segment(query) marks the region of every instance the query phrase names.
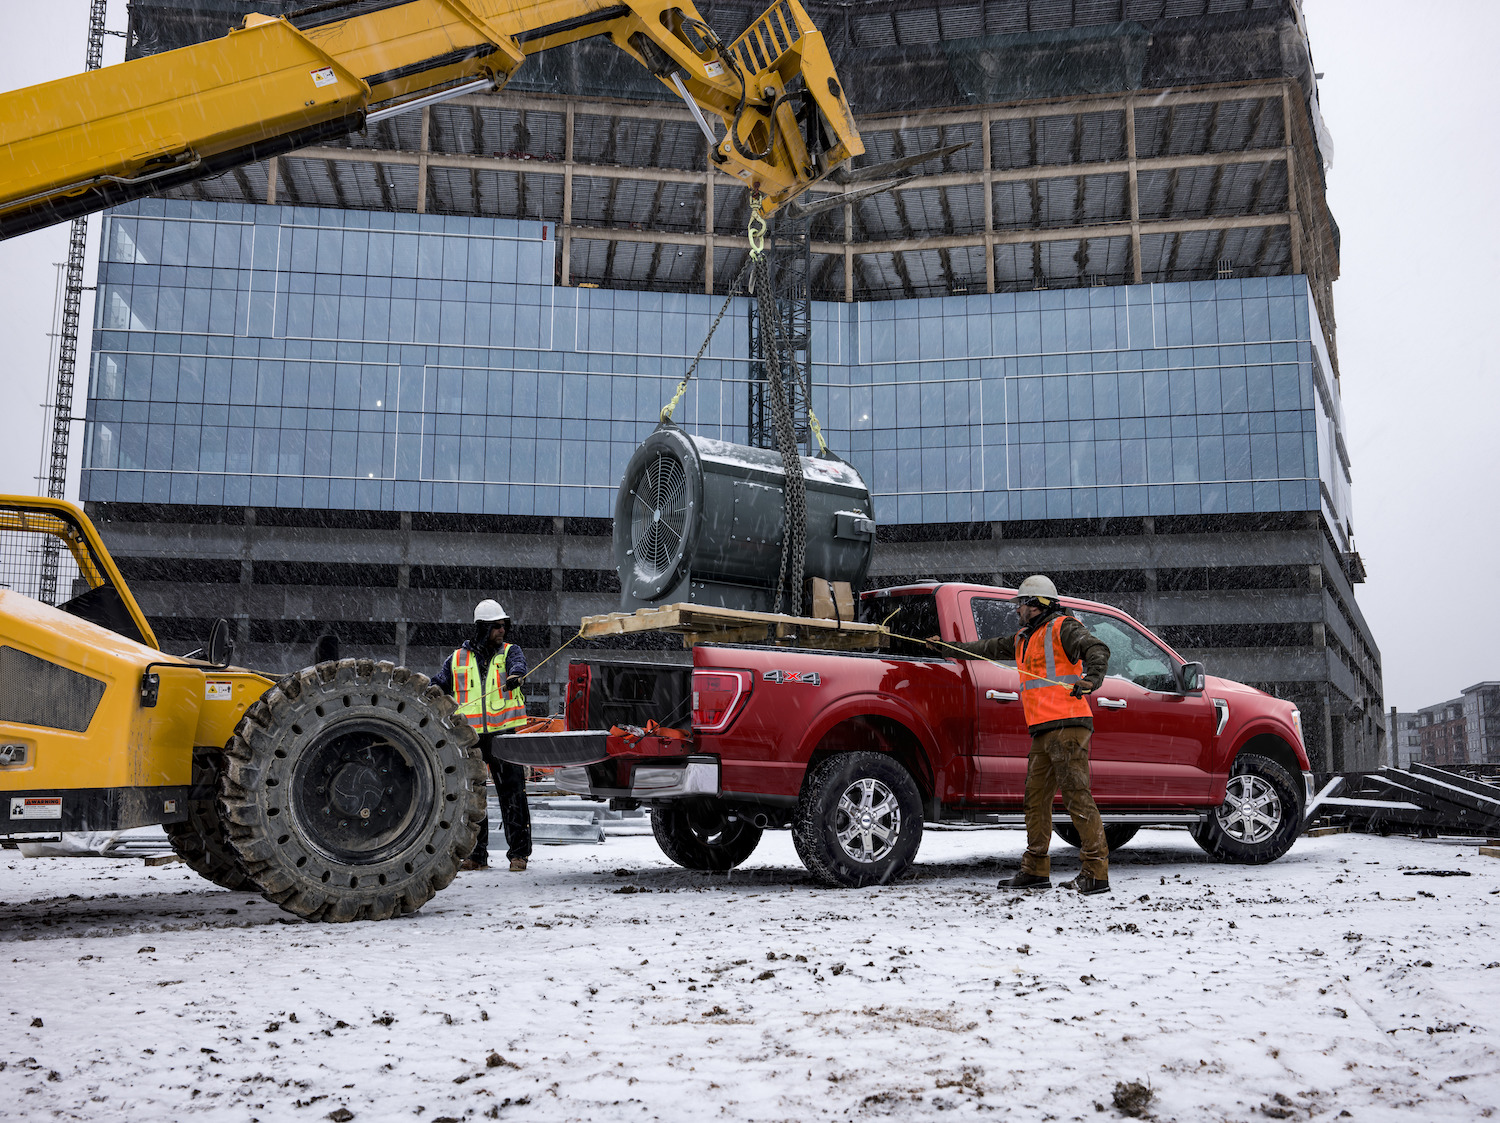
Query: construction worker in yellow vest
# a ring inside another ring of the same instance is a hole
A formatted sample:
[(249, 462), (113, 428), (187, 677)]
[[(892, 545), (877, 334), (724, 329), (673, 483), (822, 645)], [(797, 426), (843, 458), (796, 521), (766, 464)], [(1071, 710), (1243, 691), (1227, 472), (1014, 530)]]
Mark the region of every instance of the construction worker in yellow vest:
[[(521, 648), (506, 641), (512, 621), (498, 601), (486, 598), (475, 607), (473, 635), (452, 653), (433, 681), (456, 700), (456, 713), (479, 733), (479, 747), (496, 785), (511, 872), (525, 871), (532, 850), (531, 825), (525, 789), (526, 774), (523, 766), (500, 760), (492, 751), (495, 736), (512, 733), (526, 722), (525, 704), (521, 683), (527, 672), (527, 662)], [(488, 869), (488, 819), (481, 826), (476, 848), (460, 868), (467, 870)]]

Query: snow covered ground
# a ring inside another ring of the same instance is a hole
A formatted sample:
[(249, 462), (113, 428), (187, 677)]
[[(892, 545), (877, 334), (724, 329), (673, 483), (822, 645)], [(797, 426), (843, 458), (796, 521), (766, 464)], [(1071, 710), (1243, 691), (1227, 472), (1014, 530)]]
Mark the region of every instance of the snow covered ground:
[[(929, 832), (910, 879), (870, 891), (828, 891), (809, 884), (785, 833), (769, 833), (749, 864), (729, 877), (692, 874), (668, 864), (650, 837), (611, 837), (605, 845), (539, 848), (530, 873), (466, 873), (413, 919), (338, 927), (299, 923), (256, 897), (220, 890), (176, 866), (92, 858), (23, 859), (8, 851), (0, 866), (0, 1117), (34, 1119), (437, 1120), (636, 1120), (1007, 1117), (1028, 1120), (1118, 1118), (1110, 1097), (1117, 1081), (1149, 1082), (1160, 1120), (1338, 1119), (1453, 1120), (1487, 1118), (1500, 1106), (1500, 863), (1469, 845), (1344, 835), (1300, 840), (1284, 860), (1258, 869), (1210, 864), (1183, 831), (1145, 831), (1114, 859), (1112, 896), (1086, 899), (1061, 891), (1025, 899), (995, 892), (996, 875), (1012, 867), (1024, 842), (1017, 832)], [(1412, 868), (1468, 869), (1471, 877), (1404, 876)], [(1071, 877), (1077, 857), (1064, 847), (1053, 873)]]

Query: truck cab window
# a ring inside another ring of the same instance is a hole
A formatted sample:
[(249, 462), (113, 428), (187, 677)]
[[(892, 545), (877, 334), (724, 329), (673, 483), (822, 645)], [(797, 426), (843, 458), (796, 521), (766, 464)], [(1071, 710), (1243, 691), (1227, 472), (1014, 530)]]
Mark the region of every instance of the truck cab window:
[(935, 597), (931, 594), (906, 595), (868, 598), (861, 602), (861, 620), (868, 623), (883, 624), (892, 631), (889, 653), (906, 656), (929, 656), (934, 653), (921, 641), (939, 632), (939, 620)]
[[(1020, 622), (1013, 601), (1008, 599), (975, 596), (970, 603), (978, 639), (985, 640), (1010, 636), (1019, 630)], [(1014, 665), (1013, 653), (998, 660), (1009, 665)]]
[(1080, 610), (1076, 614), (1089, 631), (1110, 648), (1108, 675), (1124, 678), (1148, 690), (1174, 694), (1178, 689), (1175, 662), (1167, 652), (1140, 631), (1117, 619), (1100, 613)]

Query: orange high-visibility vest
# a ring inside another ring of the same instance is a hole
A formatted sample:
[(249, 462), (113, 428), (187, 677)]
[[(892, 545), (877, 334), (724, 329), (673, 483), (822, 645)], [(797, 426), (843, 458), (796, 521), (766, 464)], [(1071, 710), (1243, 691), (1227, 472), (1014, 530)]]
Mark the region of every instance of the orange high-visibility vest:
[(479, 733), (504, 732), (518, 728), (526, 722), (524, 697), (519, 687), (506, 693), (503, 688), (506, 658), (511, 646), (507, 642), (490, 662), (487, 675), (483, 681), (479, 673), (478, 661), (467, 648), (459, 648), (451, 658), (451, 671), (457, 714)]
[(1016, 638), (1016, 659), (1019, 672), (1024, 715), (1029, 727), (1069, 718), (1092, 717), (1090, 708), (1085, 698), (1073, 698), (1070, 693), (1072, 685), (1083, 679), (1082, 663), (1067, 658), (1059, 633), (1065, 616), (1058, 614), (1046, 629), (1033, 633), (1024, 640), (1019, 633)]

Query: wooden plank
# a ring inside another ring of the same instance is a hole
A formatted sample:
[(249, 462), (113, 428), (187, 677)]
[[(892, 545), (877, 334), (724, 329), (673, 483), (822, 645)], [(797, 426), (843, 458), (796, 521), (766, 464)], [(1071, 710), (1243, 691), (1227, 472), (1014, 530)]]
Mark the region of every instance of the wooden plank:
[(676, 604), (626, 613), (613, 613), (583, 618), (580, 629), (584, 638), (654, 631), (682, 634), (685, 648), (706, 642), (784, 645), (829, 650), (873, 651), (889, 646), (889, 632), (882, 625), (828, 620), (690, 604)]
[(631, 614), (617, 613), (582, 618), (581, 631), (584, 638), (653, 631), (688, 633), (697, 643), (712, 639), (722, 642), (758, 642), (796, 634), (807, 646), (882, 647), (887, 631), (881, 625), (827, 620), (689, 604), (674, 605), (643, 609)]

